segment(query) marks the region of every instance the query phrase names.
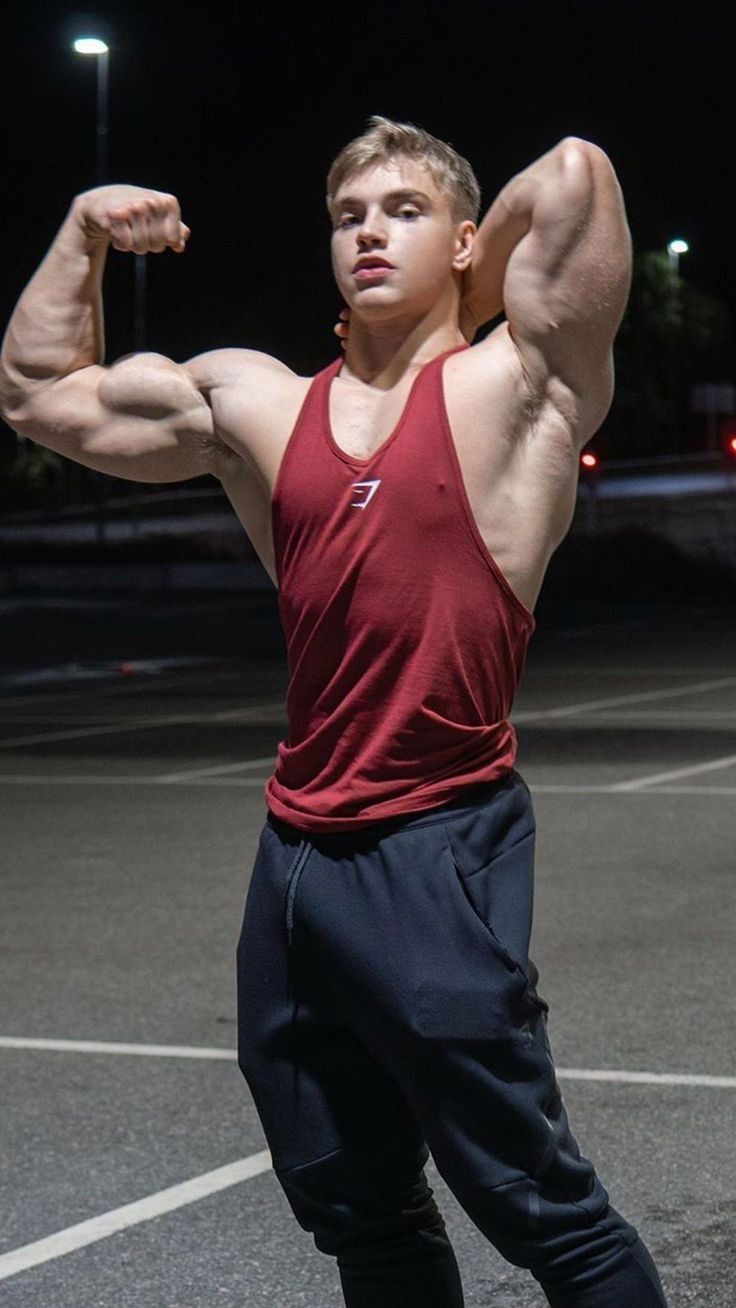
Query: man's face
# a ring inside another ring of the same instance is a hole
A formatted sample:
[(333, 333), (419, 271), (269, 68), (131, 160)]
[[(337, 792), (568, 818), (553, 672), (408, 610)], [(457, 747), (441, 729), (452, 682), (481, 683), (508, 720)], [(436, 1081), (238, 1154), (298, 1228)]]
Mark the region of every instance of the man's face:
[(426, 166), (412, 160), (399, 158), (348, 177), (339, 188), (331, 204), (333, 270), (340, 291), (349, 307), (375, 321), (406, 311), (424, 313), (453, 285), (453, 272), (459, 271), (460, 229), (474, 229), (472, 224), (453, 222), (449, 196), (437, 186)]

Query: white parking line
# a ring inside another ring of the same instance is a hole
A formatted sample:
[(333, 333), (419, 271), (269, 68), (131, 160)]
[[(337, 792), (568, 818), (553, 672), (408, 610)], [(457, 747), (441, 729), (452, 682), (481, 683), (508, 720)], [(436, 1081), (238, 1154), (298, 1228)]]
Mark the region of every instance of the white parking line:
[(188, 782), (210, 776), (218, 776), (259, 767), (272, 767), (275, 760), (275, 755), (253, 759), (248, 761), (176, 773), (164, 774), (157, 774), (152, 780), (166, 784)]
[(736, 1089), (736, 1076), (715, 1076), (702, 1074), (680, 1074), (606, 1070), (570, 1069), (556, 1068), (556, 1074), (559, 1079), (578, 1081), (675, 1086), (683, 1086)]
[[(610, 711), (602, 710), (589, 710), (581, 727), (586, 728), (590, 725), (627, 725), (631, 723), (657, 726), (661, 723), (673, 723), (678, 726), (698, 726), (707, 724), (710, 730), (713, 723), (727, 725), (729, 731), (733, 731), (733, 724), (736, 719), (736, 709), (726, 710), (722, 708), (711, 710), (663, 709), (650, 708), (636, 709), (615, 708)], [(559, 725), (560, 730), (569, 729), (569, 724), (561, 719)]]
[[(269, 1171), (273, 1164), (268, 1149), (203, 1174), (102, 1214), (0, 1255), (0, 1281), (73, 1252), (137, 1225), (174, 1211)], [(557, 1078), (569, 1080), (718, 1088), (736, 1088), (736, 1077), (721, 1077), (680, 1074), (661, 1074), (579, 1069), (557, 1069)]]
[[(158, 675), (154, 678), (121, 676), (117, 681), (85, 683), (84, 689), (74, 690), (67, 688), (55, 692), (47, 691), (36, 691), (26, 694), (12, 693), (2, 696), (4, 702), (11, 704), (14, 708), (41, 704), (46, 705), (60, 703), (64, 706), (75, 703), (86, 704), (92, 699), (99, 701), (136, 699), (171, 687), (185, 690), (192, 682), (196, 685), (201, 682), (202, 669), (198, 668), (190, 673), (181, 671), (175, 673)], [(217, 677), (218, 685), (226, 680), (243, 679), (242, 666), (238, 660), (238, 666), (232, 670), (219, 668), (211, 674)]]
[[(78, 1053), (181, 1058), (235, 1062), (238, 1056), (234, 1050), (212, 1047), (177, 1046), (18, 1037), (0, 1037), (0, 1048)], [(717, 1088), (736, 1088), (736, 1076), (718, 1076), (694, 1073), (661, 1073), (642, 1071), (595, 1069), (555, 1068), (559, 1079), (571, 1080)]]
[(230, 722), (261, 722), (268, 723), (284, 719), (285, 710), (282, 701), (269, 701), (264, 703), (233, 710), (218, 711), (213, 713), (199, 713), (172, 715), (149, 716), (114, 725), (102, 724), (70, 730), (19, 736), (0, 740), (0, 749), (28, 745), (43, 744), (103, 735), (119, 734), (147, 730), (162, 727), (201, 724), (214, 724)]
[(647, 788), (651, 785), (662, 784), (682, 778), (692, 776), (733, 766), (736, 762), (736, 753), (710, 761), (664, 772), (657, 773), (623, 782), (612, 784), (611, 792), (623, 792), (636, 791)]
[[(40, 733), (13, 737), (0, 741), (0, 749), (70, 740), (112, 734), (118, 734), (170, 726), (197, 724), (208, 724), (230, 721), (285, 721), (285, 709), (282, 699), (232, 710), (207, 713), (149, 716), (114, 724), (96, 724), (71, 730)], [(725, 677), (706, 681), (694, 682), (681, 686), (578, 702), (549, 709), (525, 710), (512, 714), (512, 722), (517, 723), (531, 722), (539, 720), (562, 718), (606, 708), (653, 701), (712, 691), (736, 685), (736, 677)]]
[(629, 704), (640, 703), (712, 691), (736, 685), (736, 677), (726, 677), (713, 680), (691, 683), (687, 685), (594, 700), (589, 700), (544, 710), (529, 710), (517, 713), (512, 712), (511, 718), (514, 723), (532, 721), (547, 718), (551, 719), (575, 715), (597, 709)]
[[(736, 794), (736, 786), (687, 786), (669, 785), (632, 788), (625, 783), (609, 784), (547, 784), (534, 782), (526, 778), (534, 795), (578, 794), (642, 796), (680, 794), (730, 797)], [(34, 775), (0, 774), (0, 786), (134, 786), (169, 785), (168, 781), (155, 776), (125, 775), (80, 775), (70, 774)], [(213, 776), (199, 776), (192, 778), (181, 776), (171, 788), (199, 787), (263, 789), (267, 783), (267, 777)]]
[(215, 1047), (201, 1047), (154, 1045), (111, 1042), (15, 1037), (0, 1037), (0, 1048), (12, 1049), (104, 1054), (178, 1058), (225, 1061), (236, 1061), (236, 1054), (234, 1050)]
[(736, 787), (648, 785), (642, 788), (627, 787), (626, 783), (590, 785), (568, 784), (538, 784), (527, 779), (533, 795), (548, 794), (591, 794), (645, 797), (649, 795), (668, 795), (679, 794), (729, 796), (736, 793)]
[[(168, 779), (156, 776), (126, 775), (45, 774), (35, 775), (0, 774), (0, 785), (48, 785), (121, 786), (125, 785), (138, 786), (166, 786), (171, 784)], [(249, 787), (256, 788), (265, 786), (267, 778), (227, 777), (216, 777), (198, 776), (191, 780), (182, 776), (178, 779), (173, 789), (187, 785), (206, 787)], [(268, 761), (271, 766), (275, 760), (271, 757)]]
[(201, 1175), (57, 1232), (47, 1237), (0, 1255), (0, 1280), (4, 1279), (79, 1249), (131, 1227), (176, 1210), (268, 1171), (272, 1166), (270, 1153), (266, 1150)]

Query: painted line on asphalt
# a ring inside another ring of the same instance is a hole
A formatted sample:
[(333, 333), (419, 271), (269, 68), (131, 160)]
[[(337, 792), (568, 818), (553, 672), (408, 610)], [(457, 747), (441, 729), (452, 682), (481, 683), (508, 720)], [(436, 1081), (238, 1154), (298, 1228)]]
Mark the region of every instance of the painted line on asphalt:
[[(703, 721), (729, 722), (736, 718), (736, 708), (730, 710), (721, 708), (710, 710), (654, 709), (639, 711), (635, 709), (611, 713), (590, 711), (590, 717), (607, 722), (627, 721), (693, 723), (697, 724)], [(79, 717), (68, 715), (16, 715), (3, 713), (2, 718), (5, 725), (29, 726), (52, 725), (57, 727), (65, 723), (66, 727), (91, 725), (90, 715)], [(119, 716), (101, 715), (93, 725), (107, 724), (113, 726), (131, 721), (130, 716)], [(538, 713), (533, 710), (526, 710), (533, 717)], [(205, 715), (205, 721), (211, 721), (210, 715)], [(517, 721), (517, 714), (512, 714), (513, 719)]]
[(4, 1279), (85, 1247), (129, 1228), (196, 1202), (268, 1171), (272, 1166), (270, 1152), (264, 1151), (226, 1165), (54, 1233), (46, 1237), (0, 1255), (0, 1280)]
[(556, 1068), (556, 1074), (559, 1079), (579, 1081), (676, 1086), (691, 1086), (695, 1087), (736, 1089), (736, 1076), (717, 1076), (701, 1074), (669, 1073), (658, 1073), (627, 1071)]
[(511, 719), (514, 723), (521, 722), (529, 722), (546, 718), (555, 719), (587, 712), (597, 709), (637, 703), (642, 703), (717, 690), (736, 685), (736, 677), (727, 677), (714, 680), (697, 682), (675, 687), (580, 702), (544, 710), (529, 710), (511, 714)]
[(105, 735), (120, 734), (181, 725), (206, 725), (233, 722), (266, 722), (286, 720), (283, 701), (269, 701), (261, 704), (210, 713), (196, 713), (140, 717), (118, 725), (101, 724), (70, 730), (18, 736), (0, 741), (0, 749), (29, 745), (42, 744)]
[(106, 1042), (77, 1040), (11, 1037), (0, 1037), (0, 1048), (96, 1054), (128, 1055), (139, 1056), (231, 1061), (235, 1061), (237, 1056), (234, 1050), (215, 1047), (200, 1047), (138, 1044), (134, 1043)]
[[(733, 730), (733, 723), (736, 718), (736, 709), (730, 710), (721, 709), (698, 711), (658, 709), (653, 708), (589, 711), (580, 725), (584, 729), (591, 725), (613, 725), (633, 723), (657, 726), (661, 723), (673, 723), (679, 726), (699, 725), (703, 723), (721, 723), (728, 724), (729, 730)], [(558, 724), (560, 730), (570, 729), (571, 724), (561, 719)]]
[[(235, 1062), (238, 1058), (235, 1050), (216, 1047), (175, 1046), (74, 1040), (10, 1037), (0, 1037), (0, 1048), (15, 1049), (29, 1049), (91, 1054), (102, 1054), (181, 1058)], [(693, 1086), (736, 1089), (736, 1076), (720, 1076), (690, 1073), (661, 1073), (642, 1071), (594, 1069), (556, 1068), (559, 1079), (574, 1080), (681, 1086)]]
[[(600, 785), (558, 784), (529, 783), (533, 795), (558, 794), (586, 794), (615, 796), (694, 795), (731, 797), (736, 793), (736, 786), (649, 786), (635, 789), (625, 783)], [(155, 776), (117, 775), (34, 775), (0, 774), (0, 786), (57, 786), (151, 786), (171, 784), (166, 780)], [(199, 775), (192, 779), (181, 776), (173, 785), (174, 789), (190, 786), (220, 788), (263, 788), (267, 783), (268, 777), (208, 776)]]
[[(269, 701), (259, 705), (207, 714), (164, 715), (142, 718), (119, 724), (97, 724), (72, 730), (21, 735), (0, 741), (0, 749), (146, 730), (160, 727), (235, 721), (270, 720), (270, 714), (276, 714), (277, 720), (285, 720), (284, 701)], [(653, 701), (715, 690), (736, 685), (736, 677), (727, 677), (714, 680), (695, 682), (686, 685), (594, 700), (588, 700), (544, 710), (526, 710), (511, 715), (515, 724), (539, 720), (563, 718), (599, 709)]]
[(262, 767), (272, 768), (275, 761), (275, 754), (242, 762), (197, 769), (175, 773), (163, 774), (157, 774), (151, 779), (160, 784), (169, 784), (194, 781), (200, 778), (221, 776), (253, 768)]
[[(145, 677), (119, 677), (116, 681), (85, 683), (85, 688), (77, 690), (44, 691), (22, 694), (13, 692), (0, 694), (0, 699), (14, 707), (32, 706), (41, 703), (45, 706), (59, 702), (64, 705), (79, 703), (86, 704), (92, 699), (97, 701), (128, 700), (160, 690), (166, 690), (170, 687), (185, 689), (192, 681), (196, 684), (201, 677), (202, 669), (198, 668), (190, 673), (182, 671), (156, 676), (155, 680)], [(243, 679), (242, 667), (239, 663), (233, 670), (217, 669), (213, 673), (220, 684), (223, 680)]]
[(620, 796), (625, 795), (634, 796), (684, 794), (732, 795), (736, 789), (732, 787), (684, 786), (649, 786), (643, 789), (625, 788), (624, 783), (603, 785), (553, 784), (539, 784), (528, 782), (533, 794), (599, 794)]
[(661, 772), (623, 782), (614, 784), (611, 788), (613, 792), (629, 792), (647, 788), (651, 785), (661, 784), (683, 778), (734, 766), (736, 762), (736, 753), (713, 760), (665, 772)]
[[(661, 683), (663, 677), (694, 677), (702, 676), (705, 670), (702, 664), (692, 666), (656, 665), (626, 665), (620, 664), (596, 664), (594, 668), (589, 664), (584, 673), (598, 681), (603, 677), (621, 680), (628, 680), (633, 677), (647, 678)], [(575, 679), (579, 682), (583, 676), (580, 665), (535, 667), (531, 663), (524, 675), (524, 687), (533, 680), (535, 675), (545, 679)], [(732, 664), (711, 665), (707, 670), (713, 676), (724, 676), (733, 675)]]
[[(48, 785), (121, 786), (125, 785), (140, 786), (166, 786), (171, 784), (167, 779), (155, 776), (119, 775), (82, 775), (68, 774), (34, 775), (0, 774), (0, 785)], [(200, 776), (190, 780), (181, 777), (172, 788), (182, 788), (188, 785), (198, 786), (247, 787), (265, 787), (268, 778), (212, 777)], [(268, 760), (272, 766), (274, 759)]]

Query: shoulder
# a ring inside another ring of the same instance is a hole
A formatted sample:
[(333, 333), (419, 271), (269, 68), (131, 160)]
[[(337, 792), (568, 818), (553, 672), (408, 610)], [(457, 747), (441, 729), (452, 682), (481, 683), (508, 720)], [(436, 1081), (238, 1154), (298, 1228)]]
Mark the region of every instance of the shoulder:
[(256, 381), (287, 385), (291, 379), (295, 381), (302, 380), (285, 364), (275, 357), (260, 351), (241, 348), (222, 348), (203, 353), (192, 358), (182, 365), (196, 386), (204, 395), (218, 388), (247, 385)]
[(313, 379), (300, 376), (280, 360), (263, 352), (247, 349), (227, 348), (208, 352), (190, 360), (184, 367), (211, 407), (217, 425), (223, 435), (229, 430), (244, 432), (243, 424), (260, 426), (271, 418), (289, 412), (300, 405)]
[(219, 441), (223, 475), (239, 471), (238, 460), (245, 459), (265, 469), (290, 433), (313, 379), (299, 375), (277, 358), (256, 350), (226, 348), (208, 352), (189, 360), (185, 368), (211, 409), (215, 434)]

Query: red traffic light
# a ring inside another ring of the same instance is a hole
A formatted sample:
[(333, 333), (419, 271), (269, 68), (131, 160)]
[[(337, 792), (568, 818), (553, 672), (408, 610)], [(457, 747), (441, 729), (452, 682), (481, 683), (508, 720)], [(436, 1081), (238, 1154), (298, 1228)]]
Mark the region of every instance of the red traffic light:
[(726, 447), (728, 452), (732, 457), (736, 457), (736, 434), (728, 439)]
[(586, 452), (581, 455), (581, 463), (584, 468), (591, 470), (597, 467), (599, 462), (597, 455), (592, 452)]

